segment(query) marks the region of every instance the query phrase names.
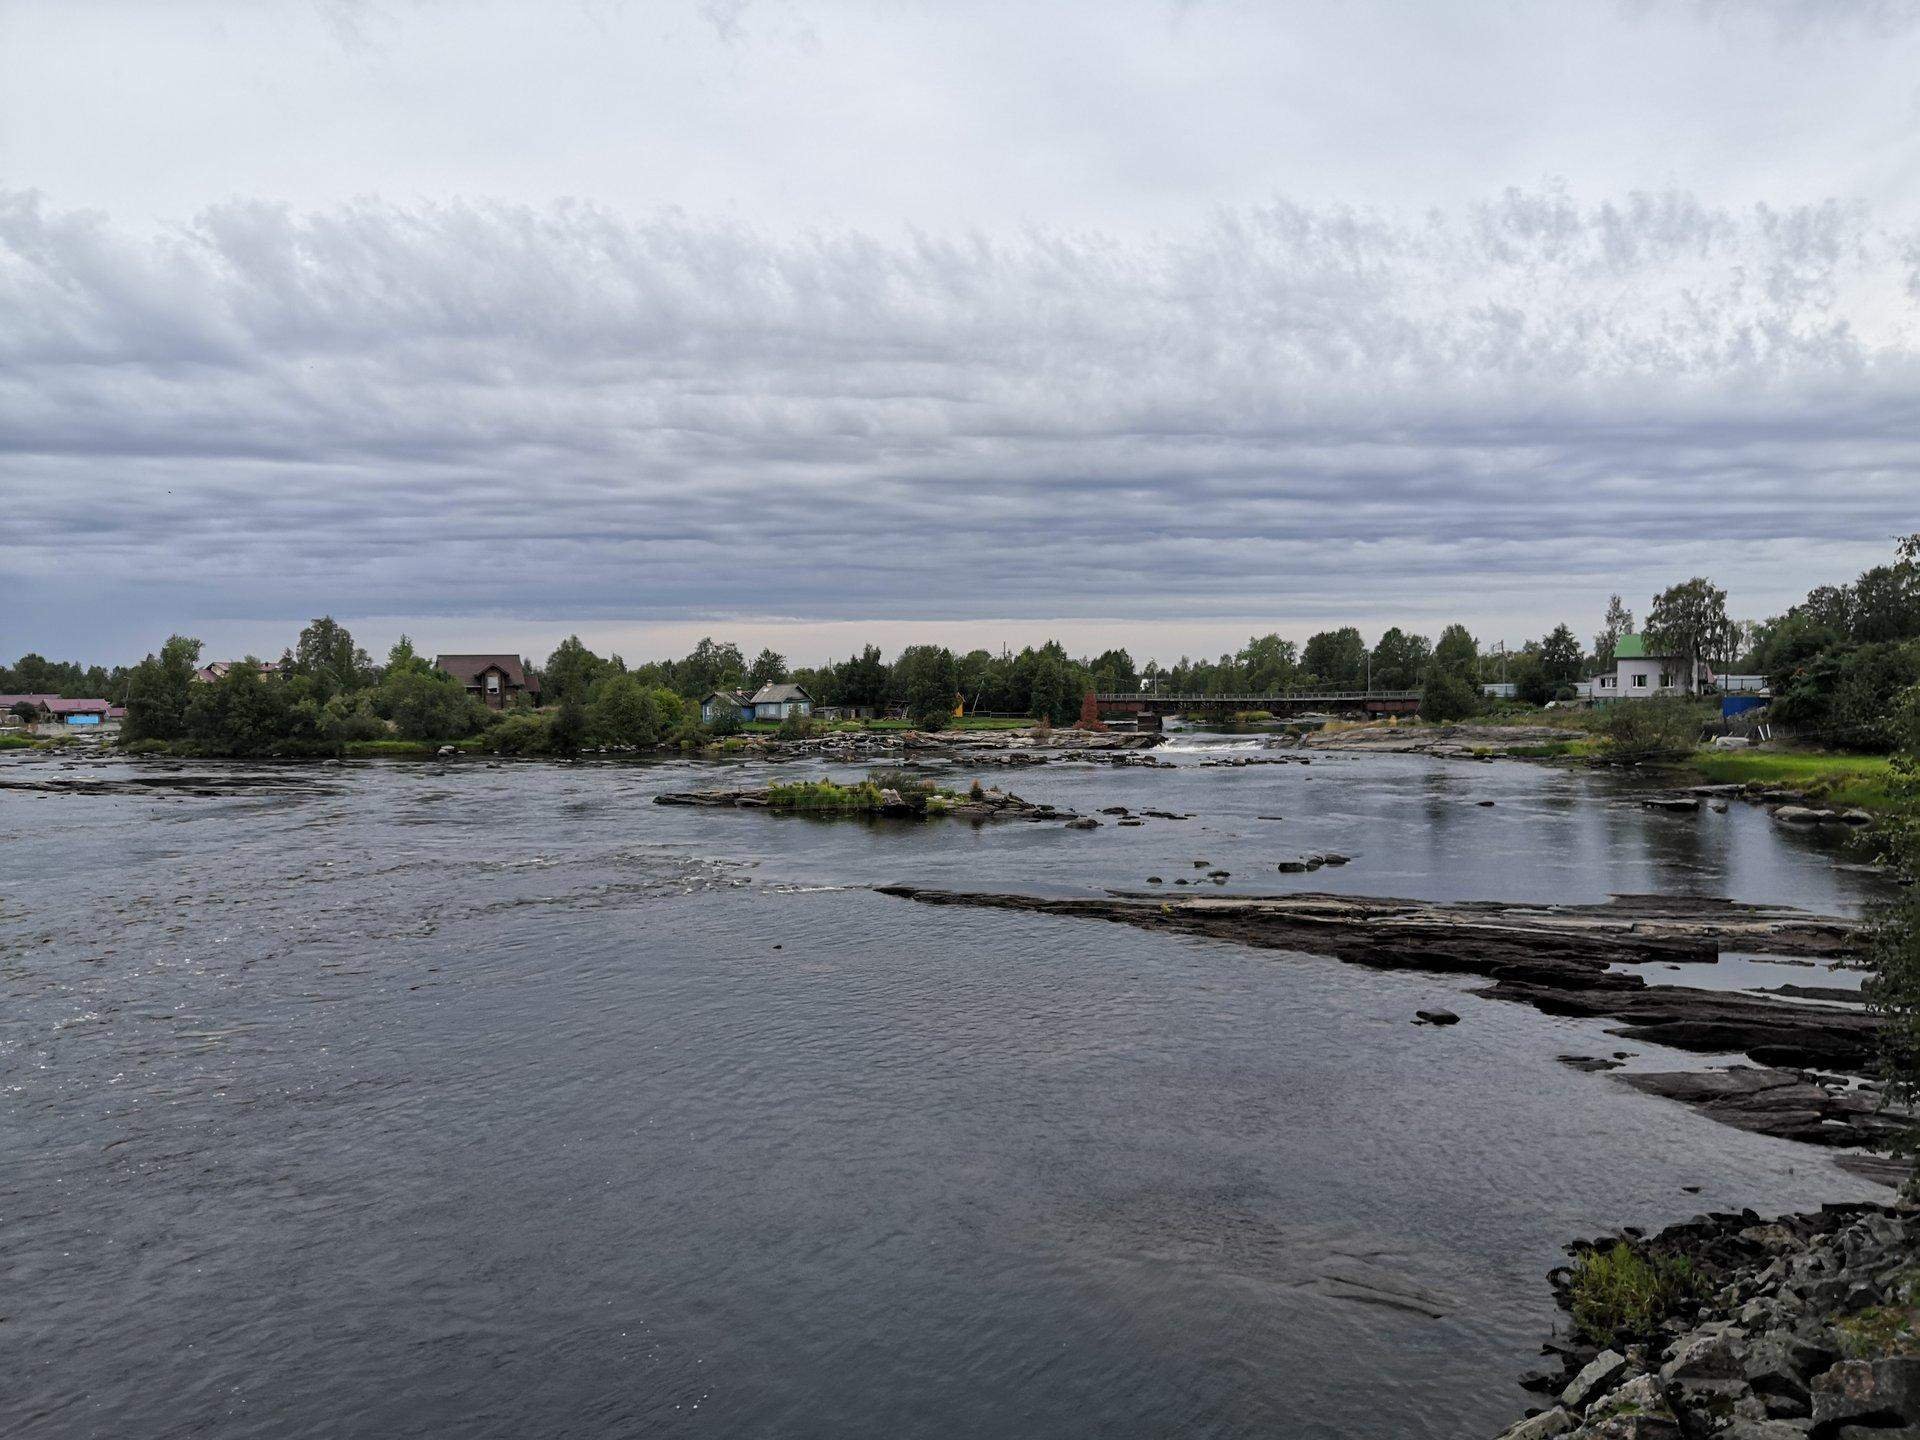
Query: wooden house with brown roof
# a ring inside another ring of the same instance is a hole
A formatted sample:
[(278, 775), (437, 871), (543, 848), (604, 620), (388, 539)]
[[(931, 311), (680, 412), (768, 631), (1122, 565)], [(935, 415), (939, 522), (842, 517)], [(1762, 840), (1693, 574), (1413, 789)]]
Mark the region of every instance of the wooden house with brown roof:
[(526, 692), (537, 704), (539, 689), (527, 674), (521, 657), (509, 654), (450, 654), (435, 657), (436, 668), (452, 676), (462, 684), (468, 694), (492, 709), (502, 709), (512, 704), (514, 696)]

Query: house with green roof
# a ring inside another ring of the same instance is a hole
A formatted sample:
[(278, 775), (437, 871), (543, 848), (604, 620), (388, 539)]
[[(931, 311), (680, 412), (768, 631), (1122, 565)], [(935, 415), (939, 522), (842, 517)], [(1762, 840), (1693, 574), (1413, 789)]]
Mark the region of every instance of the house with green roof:
[(1594, 700), (1639, 699), (1661, 695), (1698, 694), (1713, 677), (1702, 662), (1691, 666), (1684, 657), (1662, 654), (1641, 634), (1627, 634), (1619, 637), (1615, 644), (1613, 672), (1593, 678), (1591, 694)]

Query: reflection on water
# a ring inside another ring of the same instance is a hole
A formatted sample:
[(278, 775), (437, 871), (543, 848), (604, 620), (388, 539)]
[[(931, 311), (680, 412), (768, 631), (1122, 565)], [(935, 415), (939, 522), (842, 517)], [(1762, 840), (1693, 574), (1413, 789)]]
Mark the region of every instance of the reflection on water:
[[(1851, 910), (1871, 880), (1754, 811), (1656, 815), (1589, 778), (1535, 767), (1317, 755), (1312, 765), (1203, 770), (1196, 754), (1168, 772), (1071, 765), (980, 774), (1055, 805), (1193, 813), (1136, 829), (820, 823), (652, 806), (651, 795), (716, 773), (692, 766), (344, 766), (289, 794), (0, 795), (15, 835), (0, 922), (10, 1377), (0, 1407), (16, 1435), (632, 1435), (704, 1426), (730, 1434), (1451, 1436), (1498, 1431), (1523, 1400), (1509, 1385), (1555, 1320), (1543, 1278), (1564, 1239), (1622, 1223), (1663, 1224), (1705, 1205), (1783, 1208), (1875, 1192), (1809, 1150), (1732, 1130), (1553, 1060), (1618, 1048), (1603, 1026), (1476, 999), (1465, 984), (1050, 917), (914, 907), (859, 888), (872, 880), (1093, 892), (1207, 861), (1234, 872), (1226, 888), (1586, 900), (1617, 890), (1685, 889)], [(1285, 876), (1277, 860), (1329, 848), (1357, 857), (1344, 869)], [(1464, 1017), (1446, 1031), (1407, 1023), (1436, 1002)], [(772, 769), (743, 764), (715, 783), (753, 783)]]

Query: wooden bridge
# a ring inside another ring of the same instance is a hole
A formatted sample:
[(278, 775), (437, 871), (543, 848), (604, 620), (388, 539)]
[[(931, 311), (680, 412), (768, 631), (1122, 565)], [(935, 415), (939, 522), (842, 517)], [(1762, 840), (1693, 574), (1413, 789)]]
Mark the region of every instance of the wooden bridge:
[(1193, 713), (1218, 714), (1263, 711), (1278, 717), (1309, 712), (1363, 712), (1377, 715), (1410, 714), (1418, 711), (1422, 692), (1417, 690), (1318, 690), (1264, 694), (1205, 695), (1143, 692), (1095, 694), (1095, 702), (1102, 720), (1148, 715), (1157, 717)]

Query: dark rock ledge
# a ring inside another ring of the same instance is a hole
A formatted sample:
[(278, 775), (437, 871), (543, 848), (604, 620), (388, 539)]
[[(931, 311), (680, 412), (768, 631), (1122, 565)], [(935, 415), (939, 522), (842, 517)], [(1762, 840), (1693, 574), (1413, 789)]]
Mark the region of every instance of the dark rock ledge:
[(1000, 820), (1063, 821), (1071, 828), (1098, 828), (1100, 821), (1048, 804), (1028, 801), (1011, 792), (994, 789), (985, 790), (979, 798), (939, 796), (936, 803), (913, 803), (897, 789), (882, 788), (878, 810), (815, 808), (779, 805), (773, 800), (771, 787), (755, 789), (723, 789), (661, 793), (653, 798), (655, 804), (665, 806), (759, 810), (827, 818), (877, 815), (901, 818), (946, 818), (979, 821)]
[[(1544, 1347), (1554, 1366), (1523, 1378), (1521, 1384), (1541, 1395), (1544, 1406), (1506, 1430), (1500, 1440), (1694, 1440), (1698, 1437), (1750, 1440), (1878, 1440), (1920, 1436), (1920, 1254), (1920, 1219), (1910, 1206), (1831, 1205), (1813, 1213), (1764, 1221), (1755, 1211), (1705, 1214), (1647, 1239), (1630, 1230), (1624, 1240), (1641, 1255), (1661, 1262), (1684, 1258), (1695, 1278), (1694, 1291), (1633, 1341), (1607, 1348), (1581, 1341)], [(1572, 1309), (1570, 1269), (1551, 1276), (1563, 1308)], [(1575, 1256), (1621, 1243), (1610, 1237), (1568, 1247)]]
[(925, 904), (985, 907), (1099, 920), (1323, 955), (1370, 967), (1486, 976), (1482, 996), (1529, 1004), (1548, 1014), (1615, 1019), (1618, 1037), (1695, 1052), (1743, 1054), (1766, 1068), (1672, 1075), (1624, 1074), (1615, 1078), (1749, 1130), (1833, 1146), (1872, 1145), (1886, 1132), (1871, 1094), (1800, 1070), (1864, 1075), (1874, 1061), (1876, 1022), (1865, 1010), (1680, 986), (1648, 986), (1640, 975), (1609, 972), (1613, 962), (1716, 961), (1721, 951), (1835, 959), (1860, 954), (1865, 937), (1854, 922), (1789, 909), (1691, 897), (1619, 896), (1606, 904), (1551, 906), (1479, 902), (1451, 904), (1315, 893), (1267, 897), (1179, 897), (1127, 893), (1081, 898), (958, 892), (895, 884), (879, 891)]

